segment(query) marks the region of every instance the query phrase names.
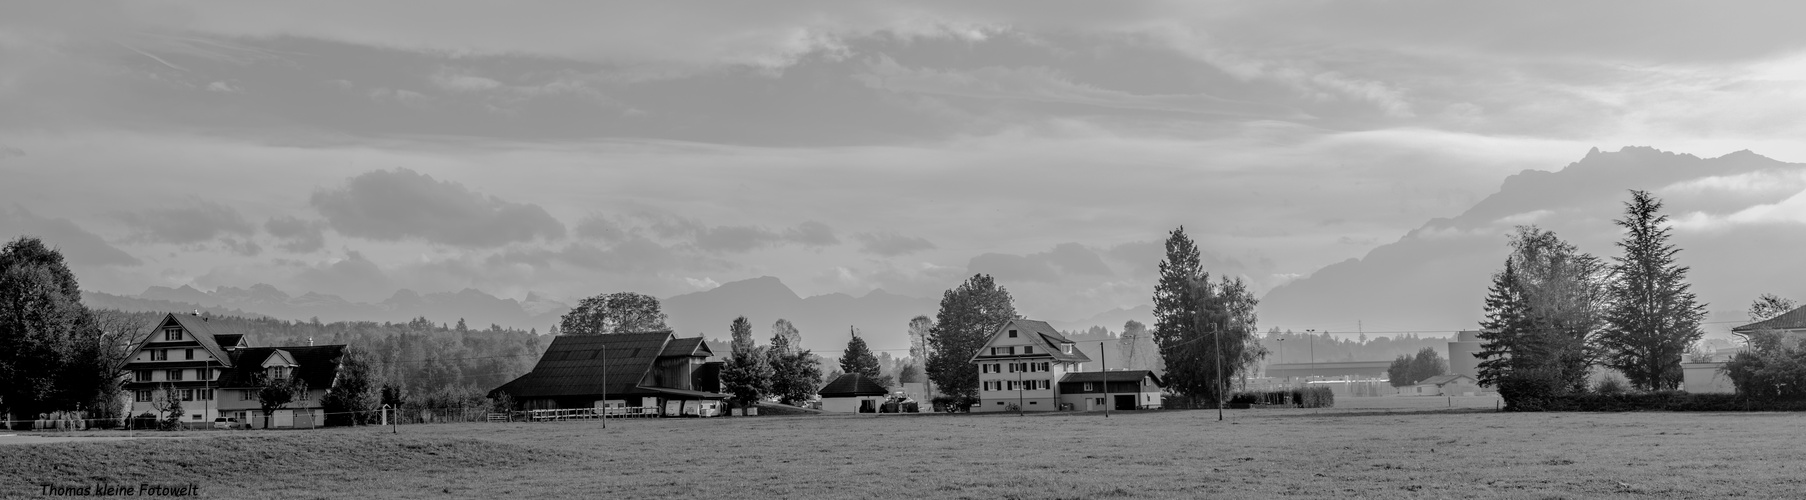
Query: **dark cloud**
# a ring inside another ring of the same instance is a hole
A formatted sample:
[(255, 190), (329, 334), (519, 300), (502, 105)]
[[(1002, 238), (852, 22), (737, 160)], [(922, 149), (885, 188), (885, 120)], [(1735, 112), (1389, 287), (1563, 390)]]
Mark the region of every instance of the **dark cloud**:
[(66, 219), (41, 217), (22, 207), (10, 207), (0, 206), (0, 239), (7, 241), (23, 236), (38, 237), (48, 245), (59, 250), (71, 264), (97, 266), (116, 265), (123, 266), (141, 264), (140, 260), (108, 243), (99, 236), (80, 227)]
[(893, 257), (936, 248), (933, 243), (921, 237), (906, 236), (893, 232), (883, 232), (879, 233), (860, 233), (854, 236), (861, 242), (861, 251), (882, 256)]
[(1047, 282), (1051, 283), (1060, 281), (1064, 276), (1109, 276), (1114, 274), (1095, 251), (1077, 243), (1064, 243), (1056, 246), (1050, 251), (1024, 255), (989, 253), (974, 257), (968, 264), (968, 272), (990, 274), (1001, 280), (1017, 280)]
[(224, 235), (252, 236), (256, 227), (233, 208), (217, 203), (191, 198), (184, 207), (142, 210), (117, 214), (118, 218), (133, 228), (132, 241), (181, 244), (202, 243)]
[(264, 226), (266, 232), (279, 239), (285, 240), (277, 246), (282, 249), (293, 252), (308, 253), (325, 249), (324, 235), (325, 223), (317, 220), (305, 220), (291, 216), (281, 216), (267, 220)]
[(511, 249), (491, 255), (484, 260), (490, 266), (523, 265), (544, 269), (561, 264), (583, 269), (623, 275), (647, 276), (684, 268), (726, 268), (726, 263), (684, 254), (683, 249), (670, 247), (642, 237), (630, 237), (624, 241), (606, 246), (582, 242), (571, 243), (559, 248), (521, 248)]
[(442, 181), (404, 168), (391, 171), (373, 171), (351, 178), (340, 188), (319, 190), (312, 195), (311, 204), (323, 215), (334, 230), (345, 235), (384, 241), (415, 239), (452, 246), (486, 248), (538, 239), (553, 240), (565, 237), (566, 228), (537, 204), (511, 202), (473, 191), (456, 182)]

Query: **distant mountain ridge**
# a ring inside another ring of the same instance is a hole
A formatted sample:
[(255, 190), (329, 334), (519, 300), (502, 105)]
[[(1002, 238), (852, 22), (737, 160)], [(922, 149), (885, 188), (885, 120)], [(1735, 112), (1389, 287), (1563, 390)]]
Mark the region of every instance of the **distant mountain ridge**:
[(316, 317), (328, 321), (359, 321), (402, 322), (421, 317), (440, 323), (454, 324), (461, 318), (472, 328), (486, 327), (491, 324), (546, 332), (571, 307), (530, 293), (525, 301), (499, 298), (476, 289), (424, 294), (402, 288), (380, 303), (362, 303), (348, 301), (338, 296), (308, 292), (294, 297), (268, 284), (259, 284), (246, 288), (220, 287), (210, 292), (204, 292), (188, 285), (177, 287), (152, 286), (134, 297), (96, 292), (84, 292), (84, 301), (92, 307), (140, 311), (182, 311), (198, 309), (217, 313), (244, 316), (265, 316), (282, 319), (305, 320)]
[[(1620, 251), (1613, 245), (1623, 234), (1611, 221), (1620, 217), (1629, 189), (1649, 190), (1668, 204), (1663, 211), (1676, 221), (1697, 213), (1720, 217), (1754, 205), (1779, 203), (1798, 192), (1752, 191), (1742, 194), (1725, 190), (1743, 176), (1773, 174), (1783, 178), (1806, 178), (1806, 164), (1785, 163), (1742, 150), (1709, 160), (1644, 147), (1627, 147), (1617, 152), (1590, 151), (1584, 158), (1557, 171), (1527, 170), (1506, 178), (1498, 191), (1455, 217), (1431, 219), (1394, 242), (1376, 247), (1365, 256), (1326, 266), (1307, 277), (1273, 288), (1260, 303), (1261, 324), (1296, 330), (1315, 329), (1341, 333), (1403, 331), (1435, 332), (1476, 328), (1482, 314), (1483, 297), (1492, 272), (1500, 268), (1508, 251), (1506, 235), (1518, 224), (1533, 224), (1552, 230), (1584, 251), (1608, 260)], [(1678, 263), (1693, 267), (1688, 281), (1713, 312), (1707, 332), (1728, 329), (1751, 299), (1764, 292), (1802, 297), (1806, 287), (1786, 277), (1806, 274), (1806, 260), (1788, 256), (1806, 244), (1806, 233), (1798, 225), (1728, 224), (1716, 228), (1676, 230), (1672, 242), (1682, 249)]]

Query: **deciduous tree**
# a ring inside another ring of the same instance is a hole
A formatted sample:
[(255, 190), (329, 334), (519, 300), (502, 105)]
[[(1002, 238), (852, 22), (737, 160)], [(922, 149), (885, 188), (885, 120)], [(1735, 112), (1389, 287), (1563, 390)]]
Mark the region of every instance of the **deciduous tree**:
[(576, 307), (562, 317), (559, 325), (564, 335), (586, 335), (659, 331), (670, 330), (665, 324), (667, 317), (662, 311), (658, 299), (650, 296), (631, 292), (619, 292), (582, 299)]
[(978, 385), (978, 368), (970, 361), (991, 334), (1006, 322), (1017, 317), (1012, 298), (1006, 289), (997, 285), (990, 275), (976, 274), (960, 285), (943, 293), (937, 315), (928, 337), (928, 361), (925, 371), (940, 393), (968, 402), (977, 399)]
[(66, 266), (62, 255), (35, 238), (22, 237), (8, 243), (0, 251), (0, 412), (23, 416), (62, 410), (74, 410), (79, 404), (95, 404), (105, 384), (118, 382), (104, 377), (117, 369), (99, 362), (105, 355), (94, 350), (113, 347), (81, 340), (94, 336), (98, 330), (91, 313), (81, 302), (80, 290), (74, 275)]
[(768, 362), (772, 370), (770, 393), (783, 404), (796, 405), (810, 399), (823, 381), (820, 367), (809, 350), (801, 348), (801, 335), (788, 320), (780, 319), (772, 326), (773, 334), (770, 347), (766, 350)]
[(1481, 384), (1498, 387), (1509, 409), (1521, 401), (1587, 390), (1587, 375), (1598, 356), (1593, 340), (1602, 327), (1608, 275), (1604, 264), (1548, 231), (1531, 226), (1519, 226), (1509, 241), (1512, 249), (1504, 270), (1495, 275), (1486, 303), (1486, 319), (1482, 323), (1479, 377)]
[(326, 425), (352, 425), (369, 423), (379, 418), (375, 411), (380, 405), (380, 395), (378, 389), (382, 383), (374, 365), (373, 356), (362, 348), (348, 345), (340, 354), (338, 378), (321, 399), (321, 405), (326, 414)]
[(308, 388), (306, 382), (299, 377), (288, 374), (282, 377), (272, 376), (266, 373), (259, 373), (253, 376), (253, 384), (256, 389), (255, 395), (264, 418), (264, 428), (269, 429), (274, 412), (285, 407), (289, 404), (306, 400)]
[(1625, 238), (1616, 244), (1625, 252), (1612, 265), (1615, 278), (1608, 287), (1612, 299), (1605, 313), (1606, 325), (1597, 338), (1604, 351), (1605, 364), (1622, 372), (1633, 386), (1647, 390), (1674, 390), (1682, 381), (1681, 361), (1687, 349), (1704, 335), (1699, 323), (1705, 314), (1705, 306), (1699, 303), (1685, 278), (1689, 268), (1676, 263), (1675, 256), (1680, 250), (1668, 242), (1672, 229), (1666, 226), (1669, 217), (1660, 213), (1663, 204), (1645, 191), (1632, 191), (1632, 199), (1625, 203), (1625, 217), (1614, 222), (1626, 231)]

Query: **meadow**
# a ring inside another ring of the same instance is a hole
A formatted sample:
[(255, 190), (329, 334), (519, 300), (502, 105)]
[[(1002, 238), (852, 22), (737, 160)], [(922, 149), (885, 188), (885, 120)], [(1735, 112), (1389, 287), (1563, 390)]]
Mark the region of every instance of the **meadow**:
[(0, 446), (0, 497), (37, 497), (45, 484), (131, 483), (200, 484), (202, 498), (404, 498), (476, 497), (980, 498), (1427, 498), (1798, 497), (1806, 483), (1806, 416), (1789, 413), (1496, 413), (1488, 399), (1410, 399), (1419, 409), (1345, 401), (1342, 408), (1230, 410), (1220, 423), (1214, 410), (1044, 414), (774, 416), (690, 419), (596, 421), (414, 425), (398, 428), (347, 428), (306, 431), (229, 431), (184, 433), (189, 439)]

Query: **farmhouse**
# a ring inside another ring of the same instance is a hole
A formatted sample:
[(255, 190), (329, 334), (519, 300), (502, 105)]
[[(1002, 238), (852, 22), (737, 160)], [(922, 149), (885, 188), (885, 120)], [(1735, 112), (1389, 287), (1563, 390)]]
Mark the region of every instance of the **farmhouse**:
[(1074, 343), (1060, 334), (1047, 322), (1025, 319), (1014, 319), (998, 327), (969, 362), (979, 366), (979, 400), (971, 409), (980, 412), (1013, 411), (1018, 407), (1026, 411), (1053, 411), (1059, 409), (1060, 397), (1055, 382), (1068, 374), (1083, 371), (1083, 364), (1092, 360), (1074, 347)]
[(1121, 371), (1069, 373), (1060, 379), (1058, 386), (1060, 401), (1066, 408), (1081, 410), (1104, 410), (1106, 405), (1115, 410), (1156, 409), (1162, 406), (1162, 388), (1166, 385), (1154, 372), (1145, 370), (1127, 370)]
[[(188, 425), (210, 425), (215, 418), (230, 418), (239, 423), (259, 427), (312, 427), (322, 425), (324, 416), (320, 401), (337, 379), (340, 358), (345, 345), (278, 347), (251, 347), (242, 334), (216, 333), (205, 315), (167, 313), (147, 340), (139, 345), (123, 369), (132, 377), (124, 386), (133, 397), (130, 409), (132, 415), (147, 413), (157, 414), (157, 401), (163, 391), (179, 400)], [(305, 396), (273, 412), (265, 423), (258, 397), (258, 374), (273, 381), (300, 378), (308, 388)]]
[(532, 371), (491, 391), (490, 398), (507, 395), (522, 409), (625, 408), (617, 411), (640, 413), (647, 412), (665, 416), (711, 416), (719, 413), (724, 395), (720, 393), (720, 363), (706, 361), (713, 354), (701, 337), (677, 338), (669, 330), (655, 332), (557, 336)]
[(1471, 396), (1480, 394), (1481, 390), (1475, 378), (1464, 374), (1445, 374), (1431, 377), (1411, 386), (1404, 386), (1399, 388), (1400, 394), (1404, 395), (1449, 396)]
[(842, 375), (820, 389), (818, 393), (821, 397), (821, 410), (831, 412), (846, 412), (877, 413), (879, 405), (883, 404), (888, 398), (889, 391), (877, 382), (854, 372)]

